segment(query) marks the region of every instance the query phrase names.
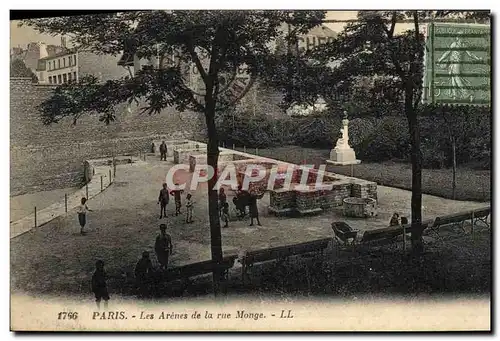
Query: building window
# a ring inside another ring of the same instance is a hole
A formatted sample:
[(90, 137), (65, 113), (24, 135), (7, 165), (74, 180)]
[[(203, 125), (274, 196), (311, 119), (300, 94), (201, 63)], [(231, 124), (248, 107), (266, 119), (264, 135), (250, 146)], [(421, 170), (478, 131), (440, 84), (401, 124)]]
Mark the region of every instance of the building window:
[(51, 70), (51, 66), (50, 61), (47, 65), (48, 69), (49, 72)]
[(62, 83), (61, 76), (61, 75), (56, 76), (58, 77), (58, 84), (61, 84)]
[(76, 82), (77, 79), (77, 73), (75, 72), (73, 72), (73, 77)]
[(67, 58), (63, 57), (63, 67), (66, 67), (66, 59)]
[(73, 55), (73, 61), (74, 63), (72, 64), (76, 65), (76, 55)]
[(52, 84), (52, 78), (50, 75), (48, 78), (50, 84)]
[(62, 60), (58, 59), (58, 68), (61, 68), (61, 61)]
[(63, 83), (67, 83), (67, 74), (63, 74)]
[(71, 66), (72, 64), (72, 59), (70, 55), (68, 58), (68, 66)]
[(68, 73), (68, 81), (71, 81), (72, 79), (72, 74), (70, 73)]
[(52, 69), (55, 69), (55, 60), (53, 61), (53, 65)]

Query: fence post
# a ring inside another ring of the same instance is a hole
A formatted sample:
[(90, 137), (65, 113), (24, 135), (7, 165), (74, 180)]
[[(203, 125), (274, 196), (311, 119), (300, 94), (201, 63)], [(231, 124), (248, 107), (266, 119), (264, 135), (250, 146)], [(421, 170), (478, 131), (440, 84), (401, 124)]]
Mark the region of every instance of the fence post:
[(69, 212), (68, 211), (68, 198), (66, 192), (65, 194), (65, 213)]
[(255, 154), (258, 155), (258, 149), (256, 146), (255, 150)]
[(111, 184), (112, 183), (111, 178), (111, 169), (109, 169), (109, 184)]
[(34, 226), (36, 229), (37, 225), (37, 208), (35, 205), (34, 210)]
[(103, 177), (101, 174), (100, 178), (101, 182), (101, 193), (103, 190)]
[(235, 150), (235, 144), (233, 142), (232, 147), (232, 149)]
[(246, 153), (246, 146), (244, 146), (243, 149), (244, 153)]
[(89, 197), (88, 188), (88, 184), (86, 184), (86, 198), (88, 201)]

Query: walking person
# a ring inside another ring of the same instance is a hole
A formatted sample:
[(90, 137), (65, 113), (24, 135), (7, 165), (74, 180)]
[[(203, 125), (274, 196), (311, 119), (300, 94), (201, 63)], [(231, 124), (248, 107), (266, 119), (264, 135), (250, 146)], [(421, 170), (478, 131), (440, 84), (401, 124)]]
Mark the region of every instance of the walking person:
[(189, 192), (186, 197), (186, 223), (193, 223), (193, 203), (192, 196)]
[[(174, 196), (175, 205), (176, 209), (175, 214), (176, 216), (180, 214), (181, 214), (181, 212), (180, 210), (182, 205), (181, 202), (181, 195), (184, 191), (180, 189), (179, 189), (175, 189), (170, 192), (171, 195)], [(178, 188), (178, 183), (177, 183), (174, 185)]]
[(258, 212), (257, 202), (257, 198), (255, 195), (251, 195), (249, 199), (249, 206), (251, 221), (250, 226), (253, 226), (253, 222), (255, 218), (258, 226), (262, 226), (259, 219)]
[(137, 263), (135, 269), (135, 273), (136, 285), (138, 289), (138, 297), (147, 297), (151, 292), (151, 285), (153, 280), (153, 276), (154, 270), (149, 255), (149, 251), (145, 251), (142, 253), (142, 257)]
[(167, 146), (165, 142), (166, 141), (162, 141), (159, 148), (161, 157), (161, 161), (166, 161), (167, 153)]
[(160, 191), (160, 192), (158, 200), (158, 204), (160, 204), (160, 219), (162, 219), (162, 217), (167, 217), (166, 208), (166, 207), (169, 202), (169, 193), (166, 182), (165, 184), (164, 182), (163, 187)]
[(92, 287), (92, 291), (95, 295), (97, 308), (100, 309), (100, 304), (101, 300), (104, 300), (104, 309), (107, 310), (108, 306), (108, 302), (110, 298), (108, 293), (106, 279), (106, 274), (104, 268), (104, 261), (98, 260), (95, 265), (96, 268), (94, 273), (93, 273), (91, 285)]
[(173, 248), (171, 238), (171, 236), (165, 232), (167, 227), (165, 224), (160, 224), (160, 233), (157, 237), (155, 243), (155, 251), (159, 264), (160, 262), (161, 269), (166, 270), (168, 265), (169, 257), (173, 253)]
[(92, 212), (92, 210), (90, 210), (86, 204), (87, 200), (85, 197), (81, 199), (81, 205), (78, 206), (77, 210), (79, 223), (81, 227), (80, 232), (81, 235), (85, 235), (87, 233), (83, 230), (86, 224), (86, 213), (88, 212)]

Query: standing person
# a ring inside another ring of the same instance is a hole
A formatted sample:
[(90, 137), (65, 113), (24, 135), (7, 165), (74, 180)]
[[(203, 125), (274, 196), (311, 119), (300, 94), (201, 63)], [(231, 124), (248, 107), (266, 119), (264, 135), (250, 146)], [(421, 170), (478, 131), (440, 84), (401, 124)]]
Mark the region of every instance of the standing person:
[(399, 224), (399, 215), (398, 213), (394, 213), (392, 217), (391, 218), (389, 225), (392, 226), (398, 226)]
[[(174, 195), (175, 207), (176, 205), (176, 210), (175, 214), (176, 216), (180, 214), (181, 204), (181, 195), (184, 191), (180, 189), (175, 189), (170, 192), (173, 197)], [(178, 188), (178, 183), (175, 183), (176, 188)]]
[(226, 201), (222, 209), (221, 218), (224, 223), (225, 221), (225, 225), (222, 227), (226, 228), (228, 227), (229, 213), (229, 205)]
[(258, 212), (257, 202), (257, 198), (255, 195), (251, 195), (249, 199), (249, 208), (250, 212), (251, 220), (250, 226), (253, 226), (253, 222), (254, 218), (257, 220), (257, 224), (258, 226), (262, 226), (259, 219)]
[(193, 205), (192, 196), (189, 192), (186, 197), (186, 223), (192, 223), (193, 221)]
[(160, 209), (161, 207), (160, 214), (160, 219), (162, 219), (162, 217), (167, 217), (166, 211), (166, 207), (169, 202), (169, 194), (168, 190), (167, 185), (165, 182), (162, 187), (163, 187), (160, 191), (159, 197), (158, 200), (158, 204), (160, 204)]
[(79, 223), (81, 227), (80, 233), (81, 235), (85, 235), (84, 228), (86, 224), (86, 212), (92, 212), (92, 210), (90, 210), (86, 204), (87, 200), (85, 197), (81, 199), (81, 205), (78, 206), (77, 210)]
[(161, 161), (166, 161), (167, 153), (167, 146), (165, 142), (166, 141), (162, 141), (162, 142), (159, 148), (161, 157)]
[(153, 268), (152, 263), (149, 257), (149, 252), (145, 250), (142, 254), (142, 258), (137, 262), (135, 269), (135, 276), (137, 288), (139, 289), (139, 297), (143, 297), (147, 296), (150, 292), (150, 285), (152, 281), (154, 269)]
[(222, 217), (222, 211), (227, 201), (227, 197), (225, 193), (225, 191), (223, 187), (221, 187), (219, 191), (218, 199), (219, 199), (219, 212)]
[(107, 288), (106, 279), (106, 274), (104, 268), (104, 263), (102, 260), (98, 260), (95, 265), (96, 269), (92, 277), (91, 287), (96, 299), (97, 308), (100, 309), (100, 304), (101, 300), (104, 300), (104, 309), (108, 309), (108, 300), (110, 299)]
[(160, 233), (157, 237), (155, 243), (155, 252), (159, 263), (162, 269), (166, 270), (168, 265), (169, 257), (173, 253), (173, 248), (171, 239), (170, 235), (166, 233), (166, 225), (161, 223), (160, 228)]

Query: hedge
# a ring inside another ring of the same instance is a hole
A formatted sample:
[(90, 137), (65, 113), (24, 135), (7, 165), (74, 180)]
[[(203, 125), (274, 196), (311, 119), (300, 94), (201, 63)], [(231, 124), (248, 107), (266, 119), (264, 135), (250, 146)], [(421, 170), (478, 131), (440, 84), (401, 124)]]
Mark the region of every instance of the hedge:
[[(293, 118), (285, 116), (278, 119), (264, 114), (255, 115), (242, 112), (226, 112), (216, 117), (220, 140), (230, 145), (264, 148), (287, 145), (329, 149), (333, 147), (340, 136), (341, 122), (340, 114), (327, 113)], [(482, 168), (489, 168), (491, 159), (491, 115), (488, 109), (448, 109), (446, 121), (441, 113), (432, 114), (426, 106), (420, 118), (421, 148), (424, 168), (437, 168), (450, 167), (452, 160), (450, 133), (454, 136), (456, 143), (457, 164), (473, 164)], [(349, 142), (361, 160), (372, 161), (405, 160), (409, 161), (410, 149), (409, 130), (406, 118), (401, 115), (380, 118), (366, 117), (351, 118), (349, 125)]]

